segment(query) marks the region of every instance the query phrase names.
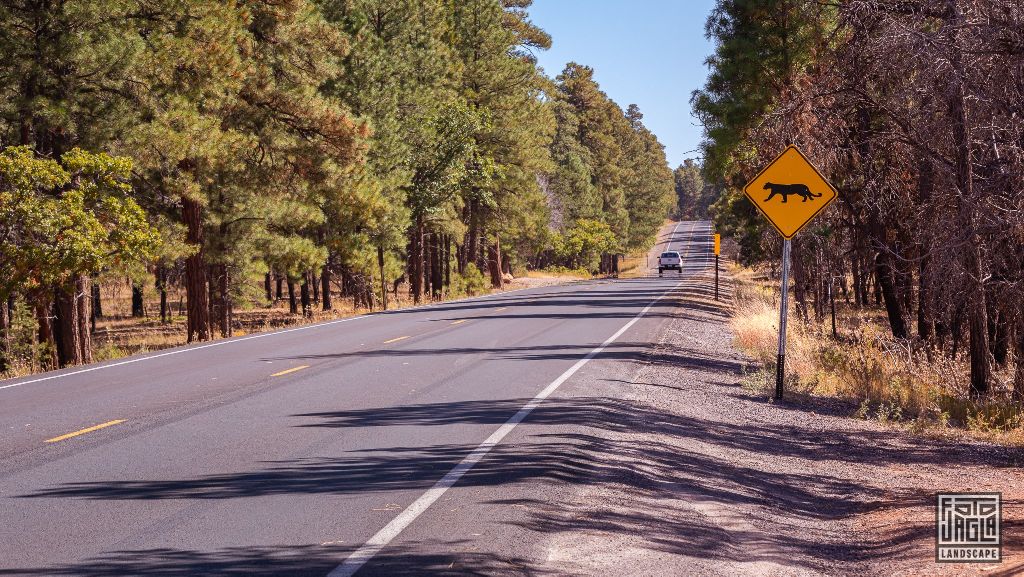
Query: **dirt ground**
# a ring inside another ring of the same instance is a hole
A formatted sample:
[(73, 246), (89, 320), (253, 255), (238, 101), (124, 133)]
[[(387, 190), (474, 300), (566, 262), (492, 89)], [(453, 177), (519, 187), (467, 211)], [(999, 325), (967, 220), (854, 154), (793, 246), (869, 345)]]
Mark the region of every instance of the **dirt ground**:
[[(591, 439), (593, 454), (579, 457), (601, 463), (606, 476), (534, 516), (530, 526), (552, 534), (546, 568), (553, 574), (608, 576), (609, 566), (620, 567), (624, 575), (802, 575), (963, 575), (996, 576), (1024, 575), (1024, 457), (1021, 450), (964, 439), (915, 436), (889, 425), (852, 418), (857, 406), (826, 399), (790, 397), (778, 404), (743, 384), (745, 374), (753, 369), (749, 360), (732, 346), (727, 310), (712, 301), (707, 281), (690, 286), (662, 339), (643, 362), (596, 394), (617, 407), (604, 413), (614, 421), (576, 432)], [(999, 564), (935, 564), (935, 493), (999, 490), (1003, 499), (1003, 562)]]

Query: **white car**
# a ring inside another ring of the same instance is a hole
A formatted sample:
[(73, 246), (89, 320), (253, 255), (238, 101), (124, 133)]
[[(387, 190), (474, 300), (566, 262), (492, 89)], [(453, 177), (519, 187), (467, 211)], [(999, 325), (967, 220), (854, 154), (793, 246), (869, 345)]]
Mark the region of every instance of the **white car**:
[(659, 277), (666, 270), (677, 270), (680, 275), (682, 271), (681, 262), (681, 257), (679, 253), (674, 251), (667, 251), (662, 253), (658, 260), (658, 265)]

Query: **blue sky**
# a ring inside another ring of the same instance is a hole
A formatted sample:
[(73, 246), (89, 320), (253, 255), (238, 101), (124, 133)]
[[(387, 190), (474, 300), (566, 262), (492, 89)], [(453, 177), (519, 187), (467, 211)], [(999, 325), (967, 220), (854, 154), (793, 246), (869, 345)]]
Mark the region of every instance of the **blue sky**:
[(701, 132), (698, 121), (690, 115), (689, 97), (692, 91), (703, 86), (707, 73), (704, 61), (714, 47), (704, 38), (704, 23), (714, 4), (714, 0), (535, 0), (530, 10), (532, 21), (553, 36), (552, 50), (538, 53), (539, 62), (549, 76), (556, 76), (570, 60), (593, 67), (602, 89), (623, 108), (632, 103), (638, 104), (644, 115), (644, 122), (666, 146), (669, 163), (674, 167), (687, 158), (695, 158)]

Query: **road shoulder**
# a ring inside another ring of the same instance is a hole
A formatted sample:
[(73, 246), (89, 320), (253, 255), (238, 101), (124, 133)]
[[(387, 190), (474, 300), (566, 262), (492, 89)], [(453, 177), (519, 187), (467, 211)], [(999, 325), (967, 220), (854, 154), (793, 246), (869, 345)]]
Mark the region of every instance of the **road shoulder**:
[[(949, 442), (910, 435), (881, 424), (850, 418), (847, 410), (829, 403), (772, 403), (741, 385), (750, 362), (733, 347), (727, 312), (712, 301), (709, 278), (690, 284), (657, 343), (636, 363), (605, 363), (610, 374), (585, 384), (590, 403), (606, 405), (603, 422), (576, 427), (572, 434), (587, 438), (577, 458), (593, 458), (600, 478), (581, 479), (564, 499), (532, 512), (522, 525), (547, 537), (543, 573), (604, 576), (627, 568), (630, 575), (1010, 575), (1024, 573), (1024, 544), (1021, 539), (1024, 487), (1018, 452), (978, 442)], [(934, 564), (934, 494), (938, 491), (1003, 491), (1004, 563), (999, 566)]]

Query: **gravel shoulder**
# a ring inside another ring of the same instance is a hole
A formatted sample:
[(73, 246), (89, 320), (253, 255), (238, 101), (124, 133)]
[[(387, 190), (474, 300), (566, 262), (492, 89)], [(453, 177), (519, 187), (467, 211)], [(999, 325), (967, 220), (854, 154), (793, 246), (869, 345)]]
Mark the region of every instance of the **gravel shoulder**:
[[(572, 389), (573, 401), (603, 404), (601, 424), (575, 427), (571, 433), (584, 440), (575, 458), (593, 461), (592, 478), (560, 496), (559, 501), (530, 513), (522, 525), (546, 536), (546, 556), (532, 573), (587, 575), (978, 575), (995, 576), (1024, 575), (1024, 478), (1021, 451), (967, 440), (939, 440), (912, 435), (882, 424), (848, 417), (854, 409), (838, 402), (803, 398), (774, 403), (742, 385), (744, 374), (755, 367), (733, 345), (726, 309), (712, 301), (709, 277), (688, 284), (673, 315), (664, 325), (658, 342), (638, 362), (601, 363), (610, 374)], [(934, 563), (934, 494), (939, 491), (1002, 491), (1004, 562), (999, 565)]]

